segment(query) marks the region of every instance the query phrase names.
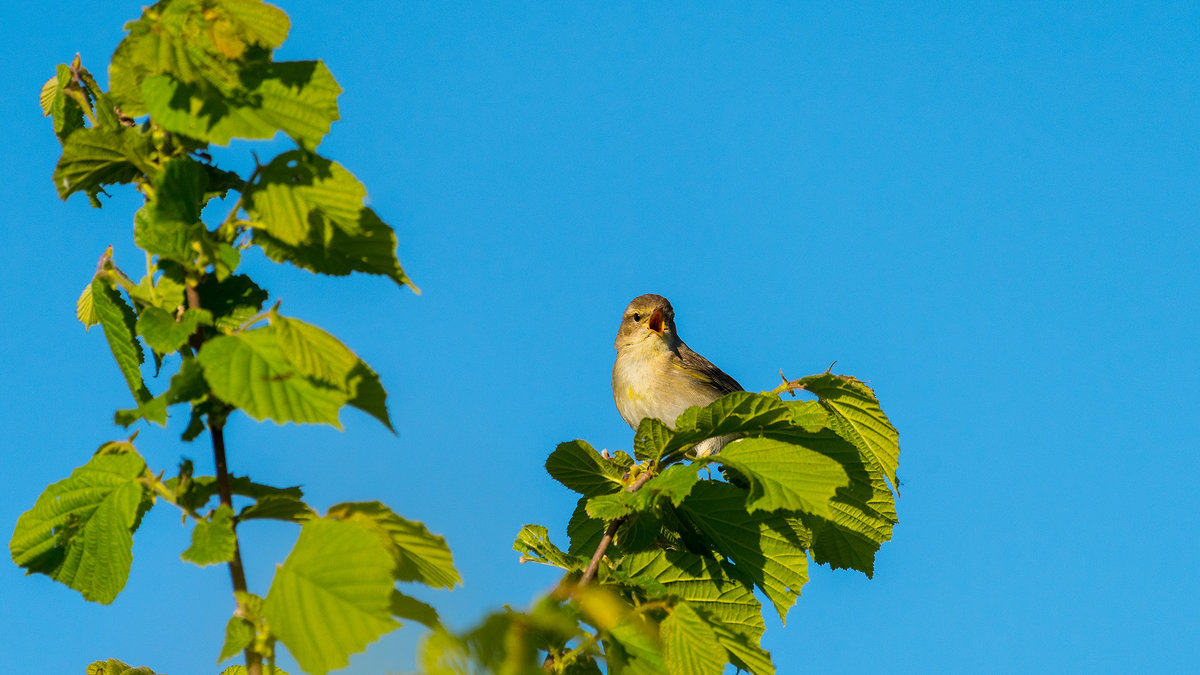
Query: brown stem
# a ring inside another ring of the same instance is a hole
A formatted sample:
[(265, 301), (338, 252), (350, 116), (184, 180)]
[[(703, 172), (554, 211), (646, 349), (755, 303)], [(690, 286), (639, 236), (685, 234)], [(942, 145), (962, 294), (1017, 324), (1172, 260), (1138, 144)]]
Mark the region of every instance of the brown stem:
[[(589, 583), (596, 575), (599, 565), (617, 530), (627, 517), (622, 517), (612, 521), (608, 526), (597, 548), (577, 586), (582, 587)], [(652, 473), (648, 470), (642, 474), (631, 484), (623, 489), (627, 492), (636, 492), (652, 477)]]
[[(229, 472), (227, 466), (226, 451), (223, 431), (225, 410), (218, 413), (211, 412), (207, 414), (209, 431), (212, 441), (217, 487), (220, 504), (226, 506), (232, 511), (232, 492)], [(234, 530), (234, 550), (232, 559), (229, 563), (232, 585), (235, 593), (248, 591), (240, 551), (240, 545), (236, 535), (236, 518), (232, 526)], [(262, 656), (250, 646), (244, 651), (248, 675), (262, 675)], [(194, 285), (189, 283), (185, 288), (189, 307), (193, 309), (201, 309), (199, 295)], [(196, 331), (189, 339), (191, 346), (198, 352), (204, 341), (203, 328), (198, 326)]]

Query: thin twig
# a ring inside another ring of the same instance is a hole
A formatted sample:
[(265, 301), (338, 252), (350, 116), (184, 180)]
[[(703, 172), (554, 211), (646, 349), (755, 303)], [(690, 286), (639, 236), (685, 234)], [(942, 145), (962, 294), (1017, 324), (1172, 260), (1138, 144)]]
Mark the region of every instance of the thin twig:
[[(223, 431), (225, 415), (224, 410), (217, 414), (210, 411), (208, 415), (208, 426), (212, 442), (216, 472), (216, 480), (220, 504), (233, 510), (230, 476), (227, 468), (226, 453)], [(229, 563), (232, 584), (235, 594), (248, 592), (242, 560), (240, 554), (240, 547), (236, 534), (236, 518), (232, 525), (235, 534), (233, 556)], [(246, 647), (245, 654), (248, 675), (262, 675), (262, 662), (261, 655), (250, 647)], [(199, 294), (195, 286), (189, 283), (186, 287), (186, 293), (189, 306), (193, 309), (201, 309)], [(188, 340), (194, 350), (199, 351), (204, 341), (203, 327), (198, 326), (196, 331)], [(241, 601), (237, 602), (240, 610)]]
[[(622, 517), (612, 521), (608, 526), (595, 552), (576, 587), (582, 587), (588, 584), (596, 575), (599, 565), (617, 530), (627, 517)], [(654, 475), (648, 470), (643, 473), (631, 484), (623, 489), (627, 492), (636, 492)]]

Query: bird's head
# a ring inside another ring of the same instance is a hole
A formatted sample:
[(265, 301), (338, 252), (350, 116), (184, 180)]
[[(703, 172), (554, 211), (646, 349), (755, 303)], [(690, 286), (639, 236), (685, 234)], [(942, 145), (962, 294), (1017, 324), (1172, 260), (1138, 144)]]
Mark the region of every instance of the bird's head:
[(645, 294), (634, 299), (624, 310), (620, 327), (614, 345), (619, 350), (624, 346), (638, 343), (650, 339), (660, 339), (669, 346), (677, 340), (673, 308), (665, 297), (654, 294)]

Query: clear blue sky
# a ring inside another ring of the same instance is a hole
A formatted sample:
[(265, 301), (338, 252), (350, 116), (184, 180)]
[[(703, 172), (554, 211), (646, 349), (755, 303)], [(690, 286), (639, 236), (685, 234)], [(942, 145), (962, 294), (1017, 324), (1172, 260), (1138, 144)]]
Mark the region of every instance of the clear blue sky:
[[(376, 210), (398, 230), (400, 260), (425, 293), (420, 298), (377, 278), (324, 279), (252, 258), (246, 264), (291, 314), (334, 330), (383, 375), (398, 437), (359, 412), (344, 412), (345, 432), (233, 421), (228, 436), (233, 471), (282, 485), (302, 483), (313, 505), (376, 498), (448, 537), (466, 585), (452, 593), (423, 593), (458, 627), (507, 602), (521, 608), (558, 578), (549, 569), (518, 565), (510, 541), (525, 522), (545, 523), (560, 542), (575, 500), (541, 468), (556, 442), (577, 438), (615, 450), (632, 442), (608, 392), (613, 340), (622, 307), (638, 293), (659, 292), (674, 301), (681, 336), (752, 390), (828, 367), (869, 380), (901, 434), (901, 523), (878, 557), (876, 578), (816, 568), (785, 628), (769, 617), (766, 638), (780, 672), (1179, 671), (1194, 667), (1200, 620), (1194, 487), (1200, 464), (1200, 313), (1200, 3), (723, 4), (332, 2), (282, 2), (294, 26), (279, 59), (324, 58), (342, 87), (341, 120), (321, 149), (364, 180)], [(59, 203), (49, 179), (58, 146), (36, 103), (39, 85), (76, 51), (100, 74), (139, 2), (6, 3), (0, 14), (7, 49), (0, 76), (7, 213), (0, 341), (3, 381), (0, 525), (6, 542), (17, 516), (105, 440), (121, 436), (111, 412), (131, 401), (100, 333), (85, 334), (72, 313), (104, 247), (113, 243), (119, 265), (142, 266), (130, 236), (135, 198), (125, 190), (98, 212), (81, 198)], [(79, 674), (90, 660), (112, 656), (174, 675), (210, 674), (231, 604), (227, 571), (180, 562), (189, 535), (170, 506), (159, 505), (136, 535), (132, 579), (112, 607), (92, 606), (72, 590), (0, 562), (0, 641), (9, 669)], [(254, 523), (241, 529), (252, 588), (264, 593), (296, 530)], [(408, 672), (419, 630), (406, 626), (352, 659), (348, 673)], [(182, 454), (211, 472), (207, 444), (182, 445), (172, 431), (143, 431), (139, 447), (153, 466), (171, 471)]]

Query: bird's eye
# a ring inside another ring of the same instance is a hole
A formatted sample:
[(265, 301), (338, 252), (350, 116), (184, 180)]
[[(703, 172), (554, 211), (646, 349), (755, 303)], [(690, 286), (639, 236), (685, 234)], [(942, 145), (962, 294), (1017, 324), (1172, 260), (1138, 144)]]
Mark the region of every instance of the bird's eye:
[(632, 317), (635, 322), (639, 322), (641, 319), (641, 317), (640, 313), (633, 313)]

